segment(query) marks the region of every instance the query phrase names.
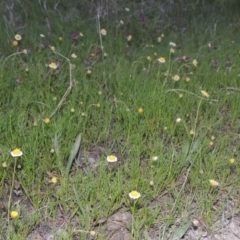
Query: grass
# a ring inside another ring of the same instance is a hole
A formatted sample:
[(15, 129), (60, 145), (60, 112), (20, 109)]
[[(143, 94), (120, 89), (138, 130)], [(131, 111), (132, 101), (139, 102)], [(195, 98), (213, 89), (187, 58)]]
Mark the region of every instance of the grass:
[[(232, 200), (238, 205), (239, 168), (238, 153), (239, 112), (238, 89), (239, 74), (238, 23), (237, 14), (229, 15), (229, 9), (238, 7), (234, 1), (215, 3), (188, 4), (184, 7), (184, 1), (174, 5), (163, 3), (165, 12), (159, 17), (157, 5), (136, 4), (108, 6), (108, 13), (93, 11), (83, 18), (87, 8), (92, 9), (93, 5), (87, 4), (84, 13), (75, 2), (75, 10), (68, 5), (46, 6), (40, 0), (41, 6), (33, 2), (27, 6), (16, 3), (12, 10), (9, 6), (2, 9), (1, 27), (6, 31), (1, 37), (0, 91), (1, 161), (0, 175), (1, 211), (0, 235), (5, 239), (24, 239), (43, 222), (54, 223), (61, 218), (64, 229), (61, 239), (88, 239), (95, 230), (95, 239), (105, 239), (109, 233), (106, 229), (106, 221), (114, 213), (128, 211), (132, 212), (131, 224), (127, 225), (132, 239), (143, 239), (143, 234), (155, 228), (159, 235), (158, 239), (174, 239), (175, 231), (167, 238), (170, 229), (174, 226), (184, 235), (194, 218), (201, 220), (210, 230), (216, 220), (220, 219), (228, 201)], [(101, 153), (95, 163), (97, 167), (88, 164), (88, 156), (95, 147), (101, 147)], [(9, 153), (16, 148), (21, 148), (23, 156), (14, 160)], [(138, 200), (130, 200), (128, 194), (135, 189), (142, 195)], [(117, 164), (107, 162), (106, 157), (113, 154), (119, 158)], [(16, 47), (12, 45), (16, 33), (22, 36)], [(17, 211), (20, 215), (13, 220), (10, 216), (11, 211)], [(221, 185), (214, 187), (210, 184), (212, 178)], [(172, 54), (169, 42), (177, 43)], [(57, 69), (49, 68), (52, 61), (58, 65)], [(106, 36), (99, 34), (99, 29), (106, 29)], [(159, 63), (159, 57), (165, 58), (165, 63)], [(57, 183), (51, 182), (53, 177), (57, 177)], [(129, 35), (133, 36), (130, 42), (126, 39)], [(173, 80), (175, 75), (180, 77), (178, 81)], [(200, 91), (206, 91), (209, 96), (203, 95)], [(43, 121), (47, 118), (51, 119), (48, 124)], [(70, 58), (74, 52), (78, 58)], [(234, 163), (228, 162), (232, 158), (236, 159)], [(197, 67), (192, 63), (197, 59)], [(151, 160), (156, 155), (158, 160)]]

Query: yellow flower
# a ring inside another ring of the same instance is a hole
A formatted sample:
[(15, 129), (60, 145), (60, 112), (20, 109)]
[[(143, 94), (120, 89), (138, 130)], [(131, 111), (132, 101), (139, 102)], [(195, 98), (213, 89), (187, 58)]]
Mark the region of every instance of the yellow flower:
[(232, 158), (228, 161), (232, 164), (234, 164), (235, 163), (235, 159), (233, 158)]
[(88, 76), (89, 74), (90, 76), (92, 72), (89, 68), (87, 71)]
[(130, 35), (127, 36), (127, 41), (131, 41), (132, 40), (132, 36)]
[(219, 186), (220, 185), (219, 182), (216, 181), (212, 179), (210, 181), (209, 179), (210, 185), (216, 187), (214, 186)]
[(7, 163), (5, 162), (3, 162), (2, 165), (3, 168), (6, 168), (7, 167)]
[(75, 110), (74, 108), (70, 108), (72, 109), (70, 110), (72, 113), (76, 111)]
[(171, 78), (175, 81), (179, 81), (180, 78), (179, 75), (175, 75)]
[(57, 64), (55, 62), (51, 62), (51, 64), (49, 64), (49, 67), (53, 69), (56, 69), (57, 68)]
[(11, 211), (10, 216), (11, 214), (11, 218), (13, 218), (13, 219), (18, 217), (18, 215), (19, 215), (17, 211)]
[(196, 68), (198, 63), (196, 59), (195, 58), (192, 63)]
[(213, 140), (212, 142), (211, 140), (209, 143), (209, 146), (213, 146), (214, 144)]
[(111, 155), (107, 157), (107, 161), (110, 162), (117, 162), (117, 157), (113, 155)]
[(183, 96), (183, 94), (179, 94), (179, 98), (182, 98)]
[(176, 121), (176, 123), (180, 123), (181, 122), (181, 118), (177, 118)]
[(151, 180), (149, 183), (151, 187), (152, 186), (154, 185), (154, 181)]
[(49, 118), (45, 118), (44, 121), (47, 125), (48, 124), (50, 123), (50, 119)]
[(128, 13), (130, 10), (129, 8), (125, 8), (125, 9)]
[(90, 235), (92, 236), (96, 235), (96, 232), (92, 230), (91, 232), (90, 230)]
[(54, 46), (50, 46), (50, 49), (53, 51), (55, 51), (55, 47)]
[(140, 114), (143, 113), (144, 109), (143, 111), (143, 108), (138, 108), (138, 111)]
[(206, 91), (202, 90), (201, 91), (201, 92), (203, 96), (208, 98), (209, 96), (209, 95)]
[(19, 149), (21, 148), (16, 148), (15, 150), (11, 151), (11, 156), (14, 157), (18, 157), (23, 155), (23, 152)]
[(81, 37), (85, 36), (80, 32), (79, 35)]
[(27, 54), (28, 53), (26, 49), (25, 48), (22, 52), (25, 54)]
[(77, 56), (74, 52), (72, 55), (71, 53), (71, 58), (77, 58)]
[(76, 65), (74, 64), (70, 64), (70, 68), (73, 69), (75, 69)]
[(190, 135), (195, 135), (195, 131), (194, 130), (190, 130)]
[(176, 47), (176, 43), (173, 42), (169, 42), (169, 45), (172, 47)]
[(64, 39), (61, 37), (59, 37), (58, 40), (61, 41)]
[(150, 159), (152, 159), (152, 161), (157, 161), (158, 160), (158, 156), (154, 156)]
[(163, 63), (167, 62), (166, 61), (164, 57), (160, 57), (159, 59), (158, 57), (158, 62)]
[(13, 41), (12, 44), (14, 46), (18, 46), (18, 41)]
[(186, 80), (186, 82), (190, 82), (191, 79), (188, 77), (184, 80)]
[(44, 34), (40, 34), (40, 37), (44, 38), (45, 37)]
[(175, 53), (175, 49), (173, 48), (171, 48), (170, 51), (171, 53)]
[(107, 33), (108, 32), (104, 29), (103, 30), (102, 28), (101, 33), (104, 37)]
[(56, 177), (52, 177), (51, 181), (54, 185), (55, 184), (58, 182), (58, 178)]
[(129, 194), (129, 197), (132, 199), (136, 199), (140, 198), (141, 194), (139, 192), (135, 191), (131, 191)]
[(97, 106), (95, 107), (99, 107), (98, 108), (102, 105), (99, 103), (95, 105)]
[(151, 57), (149, 56), (147, 56), (147, 60), (150, 61), (151, 61)]
[(159, 42), (161, 42), (162, 38), (160, 37), (158, 37), (157, 40)]
[(20, 41), (22, 39), (21, 35), (17, 34), (15, 36), (15, 40)]

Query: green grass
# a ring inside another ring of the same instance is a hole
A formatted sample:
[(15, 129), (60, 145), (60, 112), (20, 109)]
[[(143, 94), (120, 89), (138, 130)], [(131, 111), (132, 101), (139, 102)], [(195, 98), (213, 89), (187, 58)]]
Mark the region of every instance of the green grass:
[[(86, 17), (86, 9), (92, 7), (89, 2), (84, 12), (76, 3), (75, 9), (59, 4), (58, 11), (53, 6), (41, 7), (35, 3), (24, 6), (17, 2), (13, 10), (3, 7), (1, 25), (6, 33), (1, 35), (0, 76), (0, 120), (1, 134), (0, 148), (1, 154), (0, 183), (1, 214), (0, 235), (7, 239), (25, 239), (28, 234), (41, 223), (58, 221), (60, 212), (66, 217), (66, 233), (63, 239), (73, 239), (73, 235), (85, 240), (91, 231), (96, 231), (96, 239), (107, 239), (106, 219), (120, 210), (131, 211), (133, 220), (128, 228), (132, 239), (143, 239), (143, 231), (156, 227), (162, 236), (180, 218), (180, 227), (196, 218), (201, 219), (209, 229), (215, 221), (220, 218), (229, 198), (238, 201), (237, 189), (239, 185), (238, 134), (240, 126), (239, 119), (238, 83), (239, 79), (239, 43), (237, 15), (228, 13), (229, 9), (238, 7), (236, 2), (206, 3), (182, 6), (183, 1), (174, 7), (163, 2), (166, 11), (160, 17), (156, 3), (141, 8), (140, 3), (108, 5), (106, 17), (97, 18), (97, 12), (92, 10)], [(75, 166), (75, 156), (80, 146), (82, 157), (95, 146), (101, 146), (104, 150), (98, 161), (97, 168), (81, 168)], [(118, 164), (113, 166), (106, 161), (106, 157), (114, 153), (118, 158)], [(23, 156), (14, 160), (9, 153), (16, 148), (21, 148)], [(127, 196), (133, 189), (141, 193), (141, 197), (135, 202)], [(107, 36), (101, 36), (103, 52), (95, 19), (101, 27), (107, 30)], [(15, 34), (20, 34), (23, 38), (15, 48), (12, 44)], [(54, 52), (48, 47), (41, 50), (40, 45), (43, 41), (56, 48)], [(8, 216), (13, 209), (19, 212), (18, 219), (12, 219)], [(83, 36), (74, 41), (71, 36), (74, 31), (81, 32)], [(56, 70), (49, 68), (49, 64), (57, 60), (60, 65)], [(209, 182), (210, 178), (218, 181), (221, 185), (213, 188)], [(176, 43), (175, 53), (170, 53), (169, 41)], [(144, 22), (139, 21), (139, 12), (144, 12)], [(53, 176), (57, 176), (58, 184), (50, 183)], [(166, 63), (160, 63), (156, 60), (164, 56)], [(207, 91), (210, 97), (203, 97), (201, 90)], [(175, 74), (180, 76), (179, 82), (172, 79)], [(128, 42), (125, 34), (131, 34), (132, 40)], [(81, 142), (73, 143), (81, 133)], [(233, 165), (228, 160), (232, 158), (237, 159)], [(195, 58), (199, 64), (195, 67), (192, 62)], [(76, 67), (70, 70), (69, 60)], [(50, 118), (49, 125), (44, 122), (44, 118)], [(159, 156), (156, 161), (151, 160), (153, 156)], [(128, 13), (124, 7), (128, 7), (132, 10)], [(73, 52), (78, 58), (70, 58)], [(156, 41), (163, 34), (161, 42)], [(16, 195), (18, 188), (22, 194)], [(23, 21), (23, 26), (16, 23)], [(120, 20), (124, 21), (123, 25), (119, 24)], [(26, 49), (28, 54), (21, 53)], [(182, 58), (188, 56), (189, 61)], [(46, 35), (41, 39), (40, 34)]]

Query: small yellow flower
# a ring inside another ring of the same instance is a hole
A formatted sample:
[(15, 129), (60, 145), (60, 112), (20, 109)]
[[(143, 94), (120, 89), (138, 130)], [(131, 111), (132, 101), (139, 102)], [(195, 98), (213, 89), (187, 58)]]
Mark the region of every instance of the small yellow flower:
[(235, 159), (233, 158), (232, 158), (228, 161), (232, 164), (234, 164), (235, 163)]
[(165, 63), (166, 61), (164, 57), (160, 57), (159, 59), (158, 57), (158, 62), (161, 63)]
[(154, 156), (150, 159), (153, 161), (157, 161), (158, 160), (158, 156)]
[(143, 111), (143, 108), (138, 108), (138, 113), (141, 113), (139, 114), (143, 113), (144, 109)]
[(184, 80), (186, 80), (186, 82), (190, 82), (191, 79), (188, 77)]
[(194, 130), (190, 130), (190, 135), (195, 135), (195, 131)]
[(18, 46), (18, 40), (17, 42), (16, 40), (12, 42), (13, 47), (14, 46)]
[(77, 58), (77, 56), (74, 52), (72, 55), (71, 53), (71, 58)]
[(50, 46), (50, 49), (53, 51), (55, 51), (55, 47), (54, 46)]
[(170, 51), (171, 53), (175, 53), (175, 49), (173, 48), (171, 48)]
[(76, 67), (76, 65), (74, 64), (70, 64), (70, 68), (73, 69), (77, 68)]
[(57, 68), (57, 64), (55, 62), (51, 62), (49, 65), (50, 68), (55, 69)]
[(152, 186), (154, 185), (154, 181), (151, 180), (149, 183), (151, 187)]
[(160, 37), (158, 37), (157, 40), (159, 42), (161, 42), (162, 38)]
[(45, 37), (44, 34), (40, 34), (40, 37), (44, 38)]
[(64, 39), (61, 37), (59, 37), (58, 40), (61, 41)]
[(129, 197), (132, 199), (136, 199), (140, 198), (141, 194), (139, 192), (135, 191), (131, 191), (129, 194)]
[(51, 147), (50, 153), (54, 153), (56, 151), (52, 148)]
[(209, 96), (209, 95), (206, 91), (202, 90), (201, 91), (201, 92), (203, 96), (208, 98)]
[(102, 105), (99, 103), (95, 105), (97, 106), (95, 107), (99, 107), (98, 108)]
[(195, 58), (192, 62), (192, 63), (196, 68), (198, 63), (196, 59)]
[(10, 218), (14, 218), (13, 219), (18, 217), (18, 215), (19, 215), (17, 211), (11, 211), (10, 216), (12, 217)]
[(173, 42), (169, 42), (169, 45), (172, 47), (176, 47), (176, 43)]
[(72, 109), (70, 110), (72, 113), (76, 111), (75, 110), (74, 108), (70, 108)]
[(179, 98), (182, 98), (183, 96), (183, 94), (179, 94)]
[(23, 152), (19, 149), (21, 148), (16, 148), (15, 150), (11, 151), (11, 156), (14, 157), (18, 157), (23, 155)]
[(210, 185), (216, 187), (214, 186), (219, 186), (220, 185), (219, 182), (216, 181), (212, 179), (210, 181), (209, 179)]
[(104, 37), (107, 33), (108, 32), (104, 29), (103, 30), (102, 28), (101, 33)]
[(47, 125), (48, 124), (50, 123), (50, 119), (49, 118), (45, 118), (44, 121)]
[(124, 25), (124, 23), (121, 19), (120, 22), (120, 24)]
[(81, 37), (85, 36), (83, 34), (83, 33), (80, 32), (79, 35)]
[(89, 74), (90, 76), (92, 72), (89, 68), (87, 71), (88, 76)]
[(211, 140), (209, 143), (209, 146), (213, 146), (214, 144), (213, 140), (212, 142)]
[(175, 75), (171, 78), (175, 81), (179, 81), (180, 78), (179, 75)]
[(176, 121), (176, 123), (180, 123), (181, 122), (181, 118), (177, 118)]
[(129, 8), (125, 8), (125, 9), (128, 13), (130, 10)]
[(2, 165), (3, 168), (6, 168), (7, 167), (7, 163), (5, 162), (3, 162)]
[(21, 35), (17, 34), (15, 36), (15, 40), (20, 41), (22, 39)]
[(110, 162), (117, 162), (117, 157), (113, 155), (111, 155), (107, 157), (107, 161)]
[(97, 235), (96, 234), (96, 232), (94, 231), (90, 231), (90, 235), (93, 236)]
[(52, 177), (51, 181), (54, 185), (55, 184), (58, 182), (58, 178), (56, 177)]
[(147, 56), (147, 60), (150, 61), (151, 61), (151, 57), (149, 56)]
[(127, 41), (131, 41), (132, 40), (132, 36), (130, 35), (127, 36)]
[(25, 48), (22, 52), (25, 54), (27, 54), (28, 53), (26, 49)]

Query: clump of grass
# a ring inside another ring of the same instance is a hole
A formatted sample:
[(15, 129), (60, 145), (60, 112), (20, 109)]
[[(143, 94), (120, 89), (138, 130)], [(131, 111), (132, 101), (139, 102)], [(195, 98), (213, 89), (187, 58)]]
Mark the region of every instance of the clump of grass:
[[(132, 223), (127, 230), (134, 239), (140, 238), (153, 226), (163, 226), (162, 237), (167, 234), (170, 227), (175, 224), (178, 217), (181, 221), (181, 238), (189, 228), (194, 215), (208, 226), (215, 222), (225, 207), (223, 202), (216, 212), (212, 210), (219, 199), (228, 199), (228, 195), (237, 196), (234, 190), (238, 185), (239, 166), (237, 158), (237, 145), (239, 125), (238, 76), (236, 43), (238, 39), (234, 32), (236, 27), (233, 20), (219, 10), (209, 13), (213, 5), (204, 1), (201, 6), (193, 1), (185, 6), (181, 0), (177, 6), (169, 6), (163, 1), (162, 18), (155, 14), (158, 10), (156, 2), (149, 7), (123, 2), (107, 8), (104, 3), (93, 12), (94, 2), (85, 3), (95, 15), (80, 21), (79, 13), (78, 2), (74, 3), (76, 8), (63, 10), (68, 4), (51, 6), (41, 3), (40, 8), (31, 2), (26, 9), (19, 3), (10, 9), (2, 9), (5, 17), (1, 25), (6, 27), (7, 33), (0, 41), (3, 45), (0, 70), (1, 86), (1, 110), (0, 125), (3, 131), (0, 148), (2, 157), (0, 173), (1, 178), (2, 218), (0, 229), (1, 235), (10, 239), (24, 239), (39, 224), (44, 221), (51, 222), (58, 217), (60, 210), (66, 219), (69, 236), (74, 233), (82, 238), (94, 233), (98, 239), (105, 239), (107, 234), (103, 227), (108, 217), (119, 211), (131, 211)], [(19, 165), (9, 157), (9, 150), (19, 146), (25, 154)], [(22, 24), (8, 21), (14, 13), (16, 20), (44, 15), (45, 21), (38, 23), (34, 21)], [(141, 192), (141, 198), (137, 201), (129, 202), (128, 194), (134, 190)], [(32, 208), (28, 215), (27, 206), (20, 200), (25, 199)], [(102, 149), (99, 154), (94, 153), (95, 148)], [(190, 19), (201, 11), (197, 18)], [(171, 235), (176, 238), (177, 231)], [(187, 207), (188, 213), (182, 214)]]

